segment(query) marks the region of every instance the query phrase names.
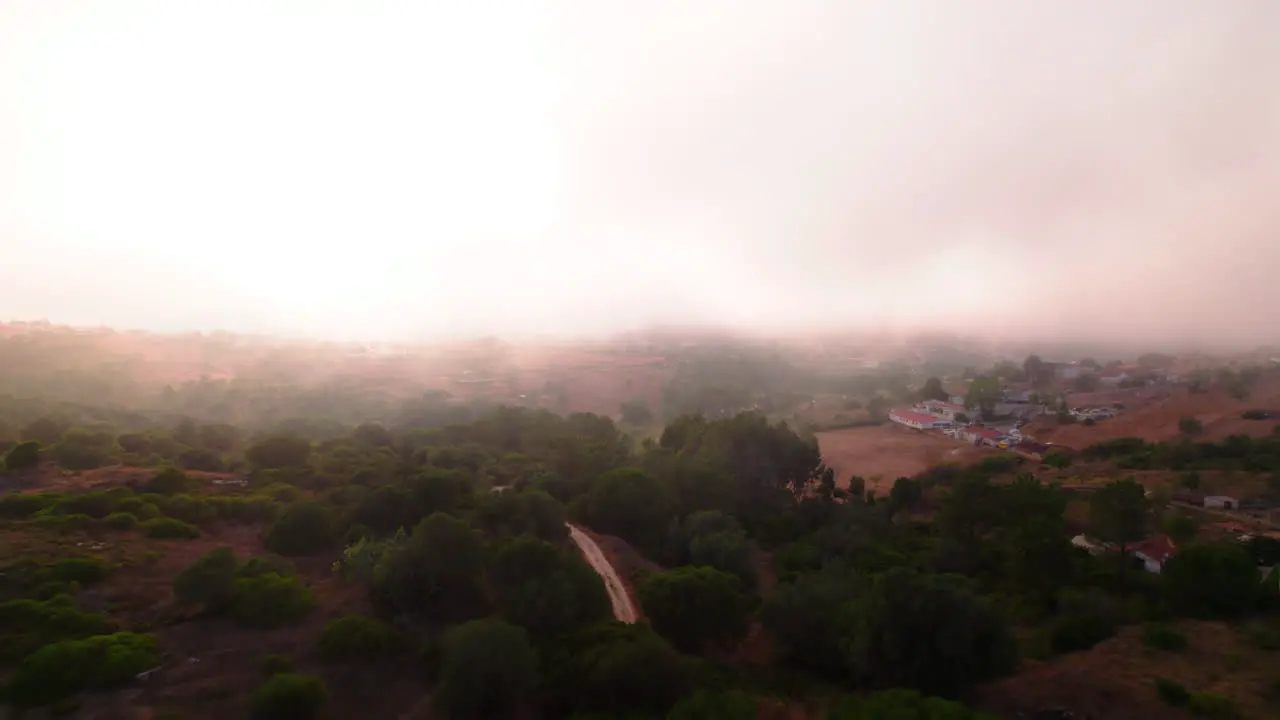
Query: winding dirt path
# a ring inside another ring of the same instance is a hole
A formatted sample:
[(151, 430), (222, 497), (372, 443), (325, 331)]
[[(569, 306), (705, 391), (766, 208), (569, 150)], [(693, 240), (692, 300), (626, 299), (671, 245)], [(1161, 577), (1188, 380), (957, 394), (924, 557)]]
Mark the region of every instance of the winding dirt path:
[(638, 618), (638, 613), (620, 578), (595, 541), (575, 525), (566, 523), (571, 537), (591, 567), (601, 576), (610, 598), (615, 618), (621, 622), (634, 623)]

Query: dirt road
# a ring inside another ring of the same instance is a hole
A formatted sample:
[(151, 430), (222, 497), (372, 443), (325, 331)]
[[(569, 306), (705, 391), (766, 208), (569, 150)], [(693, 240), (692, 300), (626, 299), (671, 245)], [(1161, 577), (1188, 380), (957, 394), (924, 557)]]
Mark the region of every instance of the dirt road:
[(635, 623), (638, 615), (624, 585), (613, 567), (593, 539), (574, 525), (566, 523), (572, 540), (576, 543), (586, 560), (601, 577), (609, 595), (615, 619), (627, 623)]

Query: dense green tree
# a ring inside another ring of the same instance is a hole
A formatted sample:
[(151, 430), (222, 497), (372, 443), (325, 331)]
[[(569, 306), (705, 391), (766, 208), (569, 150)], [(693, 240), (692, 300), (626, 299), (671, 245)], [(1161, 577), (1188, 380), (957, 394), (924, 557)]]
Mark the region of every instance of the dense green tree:
[(213, 611), (225, 610), (231, 604), (239, 562), (230, 546), (213, 549), (178, 574), (173, 581), (174, 596), (182, 603), (200, 604)]
[(889, 504), (890, 512), (896, 512), (911, 509), (917, 506), (923, 500), (923, 487), (919, 481), (911, 478), (901, 477), (894, 482), (889, 495)]
[(274, 552), (286, 555), (307, 555), (327, 549), (337, 542), (339, 535), (339, 519), (335, 510), (329, 505), (315, 501), (302, 501), (290, 504), (267, 531), (263, 539), (264, 545)]
[(1037, 355), (1032, 354), (1023, 361), (1023, 370), (1025, 378), (1033, 384), (1037, 386), (1042, 386), (1047, 384), (1051, 381), (1053, 376), (1051, 368)]
[(508, 715), (517, 704), (532, 693), (539, 681), (538, 658), (524, 629), (498, 620), (473, 620), (449, 631), (444, 642), (444, 659), (436, 698), (455, 717), (495, 717)]
[(661, 716), (689, 689), (690, 680), (683, 657), (645, 623), (629, 624), (617, 622), (609, 622), (580, 630), (547, 648), (547, 687), (554, 699), (555, 716), (570, 716), (574, 711), (599, 714), (605, 717), (625, 717), (629, 714)]
[(485, 614), (487, 607), (483, 586), (485, 570), (485, 555), (482, 536), (463, 521), (442, 513), (435, 513), (419, 523), (403, 547), (391, 549), (379, 560), (375, 573), (375, 592), (377, 598), (399, 612), (443, 621), (473, 618)]
[(125, 433), (117, 436), (116, 442), (123, 452), (138, 455), (148, 455), (152, 450), (152, 444), (150, 436), (144, 433)]
[(919, 400), (937, 400), (946, 401), (950, 397), (943, 387), (940, 379), (936, 377), (931, 377), (926, 380), (919, 393)]
[(845, 646), (846, 661), (854, 677), (879, 688), (908, 686), (933, 694), (952, 695), (968, 685), (995, 677), (1011, 670), (1017, 654), (1013, 638), (1003, 614), (976, 596), (967, 578), (951, 575), (925, 575), (906, 568), (895, 568), (874, 578), (866, 593), (857, 601), (852, 613), (852, 631)]
[(536, 490), (517, 492), (509, 490), (478, 498), (473, 516), (473, 523), (492, 537), (512, 537), (528, 534), (550, 542), (561, 542), (569, 535), (566, 524), (567, 512), (564, 506), (548, 493)]
[(263, 574), (243, 575), (233, 582), (231, 616), (239, 623), (247, 627), (270, 628), (291, 624), (301, 621), (315, 607), (315, 599), (312, 593), (298, 578), (285, 576), (274, 572), (268, 572)]
[(333, 661), (368, 660), (377, 658), (390, 652), (396, 639), (390, 626), (375, 618), (359, 615), (348, 615), (334, 620), (327, 624), (320, 638), (319, 645), (321, 653), (326, 660)]
[(262, 439), (247, 448), (245, 454), (248, 461), (257, 469), (268, 469), (304, 466), (310, 456), (312, 449), (311, 443), (305, 439), (289, 435), (274, 435)]
[(22, 470), (38, 466), (41, 459), (41, 446), (39, 442), (34, 440), (27, 440), (19, 443), (10, 449), (5, 456), (5, 469), (12, 471)]
[(172, 467), (166, 467), (144, 482), (139, 490), (143, 493), (172, 496), (187, 492), (195, 486), (195, 482), (180, 470)]
[(31, 422), (21, 428), (19, 435), (20, 441), (35, 441), (46, 447), (50, 447), (58, 443), (68, 428), (66, 424), (48, 417), (42, 417)]
[(160, 665), (160, 657), (154, 636), (122, 632), (76, 640), (64, 640), (45, 645), (26, 657), (13, 673), (8, 686), (8, 699), (18, 707), (45, 705), (88, 690), (108, 689), (133, 680), (136, 675)]
[(1237, 618), (1254, 610), (1259, 599), (1260, 587), (1258, 570), (1247, 550), (1237, 545), (1219, 544), (1185, 546), (1166, 563), (1161, 574), (1161, 583), (1165, 601), (1174, 612), (1204, 618)]
[(1118, 546), (1123, 557), (1127, 558), (1128, 546), (1146, 537), (1150, 508), (1143, 486), (1130, 478), (1110, 483), (1093, 493), (1090, 502), (1090, 521), (1094, 536)]
[(862, 585), (855, 574), (837, 564), (829, 564), (819, 571), (801, 574), (793, 583), (781, 584), (766, 600), (761, 610), (762, 621), (777, 645), (780, 654), (787, 664), (813, 672), (830, 679), (839, 679), (845, 675), (846, 668), (842, 645), (850, 632), (848, 613), (843, 611), (862, 592)]
[(620, 411), (623, 422), (627, 423), (631, 425), (642, 426), (647, 425), (652, 422), (654, 418), (653, 413), (648, 404), (642, 399), (634, 399), (621, 404)]
[(287, 672), (273, 674), (252, 695), (252, 719), (257, 720), (310, 720), (317, 717), (328, 699), (328, 691), (323, 681), (318, 677)]
[(673, 642), (676, 646), (689, 650), (697, 650), (709, 645), (728, 649), (745, 638), (750, 625), (750, 616), (755, 604), (754, 599), (736, 576), (708, 567), (687, 566), (649, 575), (639, 585), (637, 593), (646, 614), (656, 631)]
[(610, 617), (611, 605), (602, 580), (580, 556), (528, 535), (505, 540), (493, 550), (489, 564), (489, 577), (498, 610), (509, 621), (526, 629), (536, 639), (554, 637), (578, 627), (603, 621)]
[(1199, 530), (1199, 524), (1192, 516), (1182, 513), (1178, 513), (1168, 518), (1163, 525), (1163, 530), (1175, 544), (1180, 546), (1192, 542)]
[(1073, 565), (1073, 555), (1065, 523), (1066, 497), (1058, 488), (1042, 485), (1029, 475), (1018, 478), (1014, 483), (1002, 487), (998, 495), (1000, 516), (997, 544), (1004, 552), (1006, 573), (1013, 589), (1049, 602), (1070, 578)]
[(57, 444), (50, 448), (49, 455), (62, 467), (73, 470), (85, 470), (100, 467), (105, 464), (116, 450), (114, 433), (104, 430), (95, 430), (84, 428), (76, 428), (66, 431)]
[(584, 519), (590, 527), (599, 532), (618, 536), (651, 553), (658, 551), (661, 547), (674, 510), (673, 499), (667, 490), (655, 477), (640, 469), (632, 467), (616, 469), (606, 473), (593, 483), (582, 507)]
[(969, 408), (976, 408), (984, 419), (993, 416), (995, 405), (1002, 398), (1003, 392), (999, 379), (991, 377), (978, 377), (971, 381), (966, 395), (965, 406)]
[(1200, 435), (1203, 431), (1203, 425), (1196, 417), (1184, 417), (1179, 420), (1178, 426), (1181, 433), (1189, 436)]

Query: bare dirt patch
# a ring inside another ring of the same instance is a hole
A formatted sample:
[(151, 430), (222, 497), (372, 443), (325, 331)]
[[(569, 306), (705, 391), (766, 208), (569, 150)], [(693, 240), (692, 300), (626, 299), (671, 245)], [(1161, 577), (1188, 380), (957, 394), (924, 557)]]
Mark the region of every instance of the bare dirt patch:
[(835, 471), (838, 486), (846, 486), (850, 476), (857, 475), (867, 480), (867, 489), (882, 494), (887, 493), (897, 478), (913, 476), (936, 465), (947, 462), (968, 463), (980, 457), (986, 452), (966, 443), (954, 441), (938, 433), (917, 431), (893, 423), (872, 427), (862, 427), (821, 432), (816, 434), (824, 463)]

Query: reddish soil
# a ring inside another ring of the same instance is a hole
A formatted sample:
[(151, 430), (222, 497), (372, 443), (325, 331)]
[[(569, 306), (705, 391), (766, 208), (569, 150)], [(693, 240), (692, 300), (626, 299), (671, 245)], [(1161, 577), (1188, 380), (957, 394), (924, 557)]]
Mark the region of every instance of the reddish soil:
[(1120, 402), (1126, 405), (1127, 411), (1113, 419), (1101, 421), (1090, 427), (1080, 424), (1060, 425), (1050, 416), (1036, 421), (1027, 431), (1039, 440), (1079, 448), (1118, 437), (1140, 437), (1151, 442), (1171, 440), (1180, 436), (1179, 421), (1185, 417), (1193, 417), (1200, 421), (1204, 429), (1197, 439), (1217, 441), (1233, 434), (1244, 434), (1256, 437), (1270, 434), (1277, 423), (1275, 419), (1259, 421), (1241, 419), (1241, 413), (1251, 409), (1280, 410), (1280, 379), (1269, 377), (1261, 381), (1247, 399), (1239, 400), (1216, 388), (1204, 393), (1192, 393), (1185, 387), (1155, 388), (1104, 394), (1073, 395), (1067, 400), (1074, 407), (1099, 406)]
[(1192, 718), (1191, 713), (1170, 707), (1158, 698), (1153, 679), (1163, 677), (1182, 683), (1192, 692), (1206, 691), (1224, 695), (1236, 703), (1242, 720), (1276, 718), (1276, 706), (1267, 704), (1271, 683), (1277, 679), (1271, 656), (1246, 644), (1236, 629), (1220, 623), (1186, 622), (1178, 624), (1191, 645), (1184, 653), (1160, 653), (1148, 650), (1141, 644), (1139, 627), (1126, 628), (1116, 637), (1085, 652), (1073, 653), (1044, 662), (1026, 661), (1016, 675), (980, 689), (975, 705), (1006, 718), (1048, 707), (1063, 707), (1075, 712), (1075, 717), (1096, 720), (1131, 720), (1135, 718)]
[(949, 439), (938, 433), (917, 431), (890, 422), (880, 426), (843, 429), (816, 433), (824, 462), (835, 471), (838, 486), (847, 486), (848, 479), (855, 474), (862, 477), (867, 481), (867, 489), (882, 495), (888, 492), (897, 478), (912, 476), (943, 462), (969, 463), (991, 451), (976, 448), (970, 444)]

